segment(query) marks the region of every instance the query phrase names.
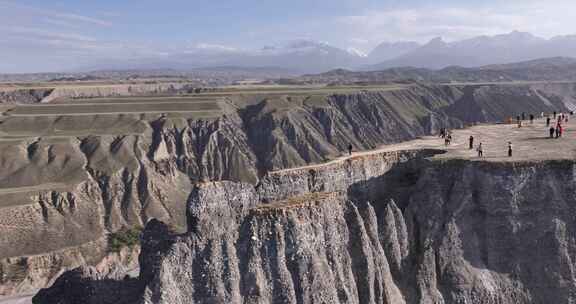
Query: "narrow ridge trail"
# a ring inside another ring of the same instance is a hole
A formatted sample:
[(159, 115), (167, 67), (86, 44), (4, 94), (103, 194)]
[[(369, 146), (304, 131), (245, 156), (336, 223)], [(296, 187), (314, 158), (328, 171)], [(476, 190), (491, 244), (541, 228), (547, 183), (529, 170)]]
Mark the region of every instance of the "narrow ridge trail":
[[(434, 158), (441, 159), (452, 159), (452, 158), (482, 161), (523, 161), (553, 159), (572, 159), (576, 157), (576, 131), (573, 127), (572, 119), (563, 124), (564, 129), (563, 136), (558, 139), (550, 139), (545, 119), (537, 119), (531, 125), (527, 119), (520, 129), (516, 124), (485, 124), (452, 131), (453, 141), (448, 147), (444, 143), (444, 139), (437, 136), (427, 136), (397, 144), (383, 145), (376, 149), (353, 152), (352, 155), (345, 155), (323, 163), (272, 171), (270, 173), (279, 173), (319, 168), (339, 163), (356, 158), (388, 152), (407, 150), (437, 149), (447, 153), (434, 155)], [(478, 158), (476, 148), (479, 142), (483, 142), (484, 157)], [(512, 141), (514, 150), (513, 157), (507, 157), (507, 143)], [(474, 136), (474, 149), (470, 150), (467, 145), (470, 136)]]

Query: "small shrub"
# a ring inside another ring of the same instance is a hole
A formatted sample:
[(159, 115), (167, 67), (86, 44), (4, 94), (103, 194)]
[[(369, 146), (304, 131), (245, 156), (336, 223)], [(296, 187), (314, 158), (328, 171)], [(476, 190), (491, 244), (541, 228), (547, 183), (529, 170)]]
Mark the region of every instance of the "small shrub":
[(126, 247), (130, 248), (139, 245), (140, 239), (140, 235), (143, 229), (139, 228), (126, 228), (121, 230), (114, 233), (109, 234), (108, 239), (108, 247), (111, 252), (120, 252), (122, 248), (126, 248)]

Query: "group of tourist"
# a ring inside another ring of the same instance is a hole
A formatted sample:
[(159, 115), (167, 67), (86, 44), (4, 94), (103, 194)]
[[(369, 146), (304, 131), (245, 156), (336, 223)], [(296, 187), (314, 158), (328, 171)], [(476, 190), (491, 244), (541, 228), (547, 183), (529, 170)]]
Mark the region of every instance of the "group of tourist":
[[(523, 112), (522, 114), (517, 116), (516, 118), (517, 120), (517, 124), (519, 128), (522, 127), (522, 122), (526, 120), (526, 113)], [(532, 114), (529, 115), (530, 124), (533, 124), (535, 118), (536, 117)], [(542, 114), (543, 116), (543, 113)]]
[[(439, 137), (444, 138), (446, 146), (450, 145), (452, 141), (452, 133), (451, 131), (446, 129), (447, 128), (441, 128), (440, 131)], [(478, 157), (483, 157), (483, 147), (481, 141), (476, 149), (476, 150), (478, 154)], [(474, 149), (474, 136), (471, 135), (469, 138), (469, 149), (472, 150)], [(511, 156), (512, 151), (511, 148), (511, 143), (509, 143), (509, 155)]]
[[(541, 113), (541, 118), (546, 118), (546, 127), (549, 127), (549, 138), (558, 138), (562, 137), (564, 131), (564, 127), (568, 122), (570, 116), (574, 115), (573, 111), (569, 112), (569, 114), (563, 113), (558, 113), (554, 111), (551, 119), (550, 114)], [(451, 131), (446, 128), (441, 128), (438, 136), (444, 139), (445, 146), (451, 145), (453, 139)], [(526, 120), (526, 113), (517, 116), (517, 124), (520, 129), (522, 126), (522, 122)], [(476, 152), (480, 158), (484, 156), (482, 142), (480, 142), (476, 148)], [(513, 157), (513, 151), (512, 142), (508, 142), (507, 153), (508, 157)], [(474, 150), (474, 136), (469, 136), (469, 149)], [(353, 148), (352, 143), (348, 145), (348, 154), (352, 156)], [(530, 124), (534, 123), (535, 116), (530, 113), (529, 118)], [(556, 120), (553, 126), (552, 124), (552, 119)], [(511, 117), (507, 120), (511, 123)]]
[[(476, 151), (478, 155), (478, 157), (482, 158), (484, 156), (483, 151), (483, 147), (482, 142), (480, 142), (476, 149)], [(474, 136), (471, 135), (469, 138), (469, 150), (473, 150), (474, 148)], [(508, 142), (508, 157), (512, 157), (512, 143), (510, 142)]]
[(546, 126), (549, 127), (549, 137), (552, 138), (558, 138), (562, 137), (564, 129), (563, 124), (567, 124), (569, 120), (569, 116), (574, 114), (570, 111), (570, 115), (562, 113), (559, 114), (555, 112), (554, 111), (553, 116), (556, 121), (555, 127), (551, 125), (551, 119), (548, 114), (547, 116), (546, 114)]
[[(483, 157), (483, 150), (482, 143), (480, 142), (476, 150), (478, 153), (478, 157)], [(474, 147), (474, 136), (471, 135), (469, 138), (469, 148), (471, 151)]]
[(440, 137), (444, 139), (445, 142), (445, 146), (449, 146), (451, 144), (452, 140), (452, 132), (448, 130), (445, 128), (441, 128), (440, 133)]
[[(572, 110), (569, 114), (553, 112), (553, 118), (550, 117), (550, 114), (541, 113), (541, 118), (546, 118), (546, 126), (549, 127), (549, 134), (550, 138), (558, 138), (562, 137), (565, 128), (563, 127), (568, 123), (570, 115), (571, 116), (575, 114)], [(441, 128), (439, 136), (445, 139), (445, 145), (449, 146), (452, 140), (452, 136), (451, 132), (445, 128)], [(517, 124), (520, 129), (523, 123), (526, 119), (526, 113), (521, 113), (523, 114), (517, 116)], [(476, 148), (477, 154), (480, 158), (484, 156), (482, 142), (480, 142)], [(507, 151), (508, 158), (513, 156), (513, 149), (512, 142), (508, 142)], [(474, 142), (475, 138), (471, 135), (469, 138), (469, 149), (472, 150), (474, 149)], [(530, 124), (533, 124), (536, 116), (530, 113), (529, 118)], [(556, 120), (553, 126), (552, 124), (552, 119)], [(509, 119), (510, 124), (512, 119)]]

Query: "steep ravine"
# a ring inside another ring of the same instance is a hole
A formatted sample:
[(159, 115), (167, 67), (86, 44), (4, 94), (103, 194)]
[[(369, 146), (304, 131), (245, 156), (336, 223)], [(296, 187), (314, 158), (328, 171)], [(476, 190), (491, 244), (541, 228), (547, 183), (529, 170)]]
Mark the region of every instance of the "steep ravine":
[[(270, 202), (306, 194), (312, 191), (331, 192), (346, 192), (353, 184), (362, 185), (361, 181), (381, 176), (398, 162), (393, 157), (382, 163), (376, 155), (374, 163), (348, 177), (347, 170), (319, 171), (312, 175), (291, 171), (267, 175), (266, 172), (318, 163), (340, 156), (350, 142), (358, 150), (371, 149), (383, 144), (394, 143), (433, 133), (443, 126), (460, 127), (470, 123), (505, 120), (510, 111), (518, 112), (527, 108), (537, 111), (566, 110), (561, 97), (545, 101), (536, 95), (526, 96), (533, 89), (523, 86), (514, 89), (488, 86), (472, 91), (481, 93), (464, 94), (462, 87), (421, 87), (398, 91), (364, 91), (314, 96), (277, 96), (273, 95), (239, 96), (230, 100), (230, 108), (215, 118), (158, 117), (150, 118), (120, 116), (116, 120), (90, 124), (88, 131), (93, 135), (69, 135), (68, 118), (51, 120), (43, 117), (43, 129), (62, 131), (59, 137), (46, 136), (30, 139), (0, 143), (0, 183), (3, 189), (18, 188), (16, 192), (1, 195), (3, 205), (0, 214), (0, 293), (9, 294), (44, 287), (51, 282), (60, 271), (83, 265), (96, 265), (108, 252), (105, 239), (108, 234), (127, 228), (144, 226), (151, 219), (162, 220), (181, 233), (187, 228), (186, 204), (196, 184), (214, 181), (235, 181), (257, 186), (259, 199)], [(17, 117), (8, 117), (0, 126), (0, 131), (9, 133), (29, 124)], [(503, 109), (488, 101), (496, 97), (510, 101), (511, 105)], [(474, 104), (483, 109), (482, 116), (469, 115), (467, 111), (476, 111), (477, 107), (455, 106), (461, 103)], [(389, 188), (400, 197), (406, 197), (402, 185)], [(35, 262), (31, 268), (19, 258), (34, 257)], [(124, 133), (108, 127), (117, 123), (127, 128)], [(411, 178), (401, 178), (396, 183), (407, 183)], [(379, 186), (371, 194), (385, 191)], [(334, 180), (347, 181), (338, 187)], [(412, 158), (417, 156), (407, 154), (400, 158)], [(292, 187), (273, 186), (292, 183)], [(33, 187), (25, 191), (19, 187)]]
[[(280, 178), (270, 177), (257, 187), (247, 184), (228, 182), (213, 182), (197, 185), (188, 202), (188, 233), (172, 235), (166, 226), (155, 220), (149, 222), (142, 238), (141, 270), (139, 280), (122, 281), (119, 275), (103, 276), (89, 269), (80, 269), (62, 276), (52, 288), (39, 292), (34, 303), (107, 303), (113, 299), (119, 303), (572, 303), (575, 299), (574, 259), (576, 255), (576, 233), (573, 219), (576, 163), (569, 161), (487, 163), (456, 160), (439, 161), (422, 159), (430, 153), (395, 152), (368, 159), (360, 158), (312, 170), (292, 171), (290, 176)], [(335, 176), (330, 182), (316, 182), (316, 176)], [(297, 178), (309, 181), (312, 187), (291, 182)], [(298, 194), (300, 186), (308, 193)]]

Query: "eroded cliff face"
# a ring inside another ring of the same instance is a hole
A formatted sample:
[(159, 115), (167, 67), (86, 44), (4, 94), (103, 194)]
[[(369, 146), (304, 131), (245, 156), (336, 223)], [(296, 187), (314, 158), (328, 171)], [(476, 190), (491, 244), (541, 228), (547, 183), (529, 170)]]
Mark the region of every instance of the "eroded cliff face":
[[(399, 91), (374, 91), (316, 96), (242, 96), (230, 99), (223, 114), (214, 118), (160, 117), (119, 115), (114, 119), (95, 119), (85, 126), (90, 135), (72, 133), (68, 125), (72, 117), (42, 118), (42, 129), (58, 132), (57, 136), (13, 141), (0, 143), (0, 184), (10, 190), (2, 195), (0, 247), (1, 275), (5, 294), (43, 287), (63, 270), (85, 265), (95, 265), (109, 253), (105, 239), (107, 234), (129, 227), (143, 227), (150, 219), (157, 219), (170, 224), (174, 230), (181, 232), (190, 228), (191, 215), (187, 215), (187, 203), (197, 196), (196, 184), (225, 180), (245, 183), (255, 197), (245, 209), (249, 210), (257, 205), (303, 196), (313, 192), (343, 193), (329, 198), (347, 215), (352, 207), (362, 209), (368, 201), (380, 219), (380, 196), (394, 197), (403, 211), (412, 181), (418, 174), (406, 176), (397, 168), (408, 159), (418, 159), (430, 155), (431, 151), (416, 151), (375, 155), (318, 170), (290, 170), (271, 173), (266, 172), (318, 163), (340, 156), (350, 142), (357, 149), (367, 149), (432, 133), (442, 126), (460, 127), (468, 123), (496, 120), (505, 116), (501, 109), (477, 102), (489, 115), (479, 117), (467, 115), (467, 111), (475, 111), (474, 107), (454, 106), (477, 98), (458, 87), (417, 87)], [(0, 131), (8, 133), (19, 130), (29, 118), (10, 117), (0, 124)], [(548, 111), (563, 107), (561, 99), (551, 103), (528, 100), (535, 110)], [(519, 104), (508, 110), (523, 109), (525, 89), (504, 90), (504, 96), (516, 96)], [(16, 267), (20, 257), (33, 257), (40, 262), (34, 267)], [(228, 226), (230, 248), (245, 232)], [(205, 222), (212, 222), (221, 215), (209, 212), (202, 216)], [(221, 213), (226, 213), (228, 199), (225, 195), (221, 200)], [(393, 263), (389, 261), (391, 269), (401, 269), (398, 256)], [(385, 176), (384, 184), (367, 182)], [(403, 245), (397, 248), (407, 248), (408, 240), (398, 237)], [(248, 215), (240, 213), (237, 222), (243, 222)], [(275, 217), (272, 221), (289, 221)], [(413, 293), (402, 292), (403, 298)], [(261, 223), (258, 227), (271, 224)]]
[[(4, 145), (1, 177), (4, 185), (11, 188), (2, 193), (2, 211), (0, 215), (0, 222), (3, 232), (0, 237), (1, 250), (0, 255), (1, 292), (5, 294), (27, 291), (45, 286), (62, 271), (84, 265), (96, 265), (109, 254), (106, 236), (110, 233), (132, 227), (141, 227), (152, 217), (169, 223), (178, 231), (186, 230), (186, 201), (192, 189), (192, 183), (201, 180), (205, 175), (207, 179), (218, 179), (234, 175), (234, 170), (229, 168), (226, 157), (239, 157), (240, 153), (225, 150), (227, 146), (232, 150), (239, 148), (221, 134), (218, 121), (206, 122), (200, 129), (208, 134), (195, 134), (192, 128), (203, 122), (192, 121), (191, 125), (183, 127), (176, 136), (159, 121), (151, 126), (146, 134), (125, 136), (93, 136), (77, 140), (52, 142), (43, 140), (17, 145)], [(176, 151), (175, 144), (193, 149)], [(216, 149), (223, 149), (223, 158), (217, 158)], [(243, 170), (243, 177), (256, 178)], [(205, 146), (200, 146), (201, 140)]]
[(103, 238), (94, 242), (86, 243), (79, 246), (62, 249), (46, 254), (15, 257), (2, 260), (0, 263), (0, 268), (2, 272), (2, 283), (0, 291), (5, 294), (24, 294), (36, 289), (41, 286), (47, 286), (52, 284), (53, 280), (69, 270), (88, 265), (93, 265), (93, 270), (101, 275), (109, 275), (112, 273), (118, 273), (120, 267), (123, 279), (127, 272), (138, 268), (138, 258), (140, 251), (140, 246), (126, 247), (117, 252), (111, 252), (107, 250), (107, 240)]
[(16, 89), (6, 89), (4, 90), (0, 90), (0, 104), (7, 103), (7, 104), (20, 103), (32, 104), (33, 103), (39, 103), (47, 97), (53, 92), (53, 89), (22, 89), (24, 90)]
[(447, 303), (572, 303), (575, 299), (574, 260), (576, 253), (574, 245), (576, 238), (573, 216), (575, 202), (572, 194), (576, 185), (574, 175), (575, 163), (570, 161), (556, 162), (551, 161), (537, 164), (491, 164), (450, 162), (424, 169), (414, 188), (414, 192), (405, 203), (404, 214), (409, 233), (415, 237), (411, 247), (416, 250), (413, 255), (416, 273), (425, 274), (415, 279), (420, 301), (425, 300), (443, 301)]
[[(576, 162), (568, 161), (550, 161), (535, 163), (490, 163), (455, 160), (442, 161), (419, 159), (392, 161), (396, 156), (390, 155), (391, 169), (350, 182), (345, 192), (334, 189), (311, 189), (308, 193), (270, 201), (270, 193), (247, 184), (227, 182), (213, 182), (196, 186), (188, 204), (188, 233), (173, 236), (162, 223), (151, 221), (144, 234), (140, 259), (141, 271), (139, 282), (112, 280), (114, 285), (130, 284), (132, 292), (115, 300), (133, 303), (573, 303), (575, 290), (574, 265), (576, 237), (573, 221)], [(51, 288), (38, 294), (34, 303), (77, 303), (61, 285), (79, 283), (69, 275)], [(356, 164), (341, 164), (316, 170), (341, 170), (350, 176), (362, 174), (369, 164), (355, 159)], [(84, 293), (80, 298), (87, 303), (103, 303), (100, 293)], [(293, 187), (289, 180), (276, 179), (275, 189)], [(84, 284), (95, 284), (95, 279), (83, 277)], [(334, 184), (342, 186), (348, 184), (336, 178)], [(290, 191), (278, 191), (279, 196)]]

